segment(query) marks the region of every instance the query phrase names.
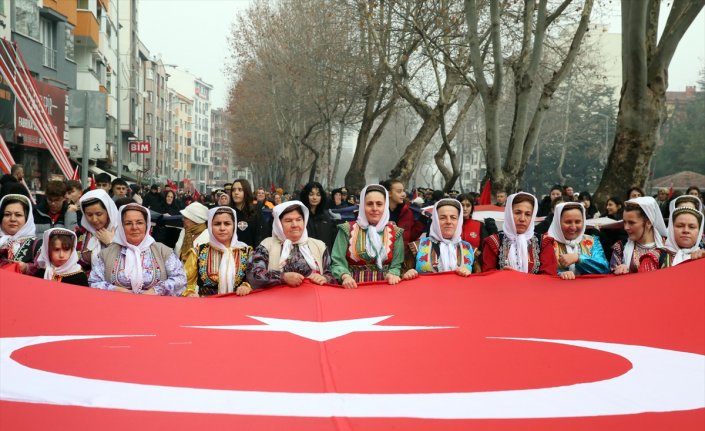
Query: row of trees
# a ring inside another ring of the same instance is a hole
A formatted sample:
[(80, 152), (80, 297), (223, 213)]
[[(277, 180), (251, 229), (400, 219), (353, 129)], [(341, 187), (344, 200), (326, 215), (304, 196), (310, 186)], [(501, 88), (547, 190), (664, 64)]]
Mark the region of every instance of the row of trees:
[[(348, 187), (361, 188), (374, 151), (384, 143), (385, 129), (403, 119), (406, 126), (405, 143), (384, 147), (383, 155), (392, 152), (397, 158), (387, 175), (408, 182), (421, 163), (431, 156), (448, 189), (454, 187), (460, 174), (458, 134), (470, 122), (481, 125), (477, 133), (493, 188), (511, 190), (521, 187), (525, 172), (543, 168), (537, 150), (543, 140), (560, 151), (544, 151), (544, 160), (554, 160), (557, 180), (572, 175), (599, 176), (600, 163), (590, 171), (570, 165), (570, 147), (590, 146), (574, 138), (582, 122), (569, 120), (579, 114), (583, 120), (598, 111), (611, 116), (609, 91), (601, 80), (582, 79), (586, 76), (598, 76), (583, 43), (589, 31), (594, 0), (530, 0), (520, 1), (480, 0), (282, 0), (275, 3), (259, 0), (236, 21), (230, 40), (232, 48), (230, 121), (237, 159), (252, 164), (261, 185), (273, 182), (291, 188), (315, 177), (332, 186), (336, 182), (344, 140), (352, 135), (356, 141), (344, 182)], [(669, 22), (658, 47), (652, 25), (658, 21), (658, 0), (624, 3), (623, 27), (653, 45), (644, 59), (646, 76), (637, 83), (625, 80), (626, 96), (637, 97), (636, 87), (661, 80), (660, 86), (640, 109), (659, 121), (659, 88), (665, 90), (664, 64), (667, 69), (681, 26), (687, 27), (704, 0), (675, 0)], [(637, 134), (623, 125), (617, 127), (614, 150), (607, 164), (614, 170), (622, 162), (620, 141), (634, 147)], [(634, 109), (634, 101), (620, 104), (620, 122), (630, 117), (623, 110)], [(638, 37), (625, 35), (625, 42), (636, 56)], [(557, 93), (561, 105), (575, 108), (551, 112)], [(605, 174), (600, 189), (613, 187)], [(635, 168), (633, 183), (639, 184), (639, 170)], [(570, 78), (569, 91), (558, 88)], [(551, 119), (564, 119), (543, 124), (550, 111)], [(595, 128), (594, 118), (582, 126)], [(635, 67), (624, 71), (635, 75)], [(636, 19), (647, 14), (649, 21)], [(653, 127), (653, 120), (641, 124)]]
[(692, 99), (676, 105), (665, 126), (663, 137), (663, 143), (656, 151), (653, 162), (653, 177), (659, 177), (673, 174), (683, 171), (690, 171), (705, 173), (705, 154), (703, 140), (705, 133), (705, 67), (701, 71), (701, 77), (698, 83), (699, 89)]

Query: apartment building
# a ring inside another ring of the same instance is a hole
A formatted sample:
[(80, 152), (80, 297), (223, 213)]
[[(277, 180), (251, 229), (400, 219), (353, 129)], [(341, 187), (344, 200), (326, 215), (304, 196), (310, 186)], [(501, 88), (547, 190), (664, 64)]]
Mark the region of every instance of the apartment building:
[[(101, 161), (101, 165), (105, 164), (113, 151), (117, 138), (116, 122), (117, 118), (117, 86), (116, 75), (118, 55), (117, 47), (118, 41), (118, 22), (117, 7), (114, 1), (106, 0), (78, 0), (77, 25), (74, 31), (75, 37), (74, 57), (77, 67), (77, 89), (104, 93), (106, 122), (104, 128), (93, 128), (89, 129), (91, 148), (89, 154), (90, 158)], [(70, 127), (70, 145), (72, 158), (82, 158), (83, 127)]]
[(166, 68), (169, 78), (169, 86), (176, 92), (192, 101), (190, 113), (192, 128), (190, 164), (191, 168), (188, 178), (201, 193), (205, 193), (210, 176), (209, 172), (213, 167), (211, 166), (210, 129), (211, 113), (212, 107), (209, 95), (214, 87), (189, 72), (169, 64)]
[(228, 135), (228, 129), (226, 123), (226, 113), (222, 107), (211, 111), (211, 164), (213, 168), (210, 172), (209, 185), (217, 187), (220, 187), (234, 179), (233, 164), (233, 154), (231, 142)]
[(168, 138), (168, 144), (172, 151), (165, 162), (168, 169), (167, 177), (178, 182), (190, 178), (192, 168), (191, 159), (192, 161), (193, 143), (192, 145), (193, 128), (192, 119), (193, 101), (187, 97), (169, 88), (168, 91), (168, 100), (167, 123), (169, 127)]
[(167, 133), (167, 111), (168, 89), (167, 84), (168, 76), (161, 59), (153, 58), (147, 58), (142, 63), (144, 86), (144, 111), (143, 140), (150, 142), (152, 151), (146, 155), (144, 167), (146, 171), (146, 178), (151, 179), (151, 183), (163, 183), (168, 177), (171, 158), (171, 148)]

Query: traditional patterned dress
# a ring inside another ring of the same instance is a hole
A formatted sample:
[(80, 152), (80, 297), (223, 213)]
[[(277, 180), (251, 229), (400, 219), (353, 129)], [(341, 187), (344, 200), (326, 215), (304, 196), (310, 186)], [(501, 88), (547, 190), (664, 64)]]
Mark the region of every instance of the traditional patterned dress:
[[(186, 291), (184, 293), (185, 296), (193, 293), (197, 293), (201, 296), (208, 296), (218, 294), (220, 262), (223, 257), (224, 253), (208, 243), (200, 246), (191, 250), (184, 266), (185, 270), (188, 275)], [(236, 263), (234, 284), (233, 288), (235, 289), (243, 283), (246, 283), (246, 271), (249, 259), (252, 252), (252, 248), (248, 246), (245, 248), (232, 247), (232, 254)]]
[[(157, 295), (180, 296), (186, 281), (186, 275), (182, 264), (172, 251), (164, 261), (164, 267), (161, 267), (151, 248), (140, 254), (143, 281), (141, 291), (146, 291), (153, 288)], [(125, 272), (125, 247), (122, 247), (114, 265), (109, 268), (100, 256), (96, 257), (88, 280), (91, 287), (114, 291), (116, 286), (125, 288), (132, 289), (131, 280)], [(114, 243), (111, 247), (119, 246)]]
[(380, 235), (382, 239), (382, 248), (379, 252), (385, 256), (384, 264), (382, 269), (378, 268), (375, 258), (367, 254), (366, 249), (367, 236), (365, 231), (355, 222), (346, 222), (338, 226), (338, 232), (332, 254), (332, 274), (336, 279), (341, 280), (343, 274), (350, 274), (356, 283), (380, 281), (389, 273), (400, 277), (404, 256), (404, 251), (402, 234), (404, 230), (391, 223), (387, 224)]
[[(285, 272), (294, 272), (302, 275), (308, 277), (314, 273), (302, 254), (297, 245), (294, 245), (281, 271), (269, 269), (269, 251), (265, 246), (259, 245), (254, 251), (248, 269), (247, 278), (254, 289), (263, 288), (284, 284), (281, 278)], [(322, 264), (325, 271), (321, 274), (325, 277), (328, 284), (338, 284), (330, 271), (331, 263), (330, 255), (327, 250), (323, 253)]]
[[(83, 270), (73, 273), (59, 275), (55, 274), (51, 280), (61, 283), (77, 285), (84, 286), (89, 286), (88, 278), (85, 272)], [(40, 270), (37, 275), (43, 277), (43, 270)]]
[[(575, 269), (574, 273), (577, 275), (590, 274), (605, 274), (609, 273), (609, 264), (606, 258), (600, 242), (590, 235), (583, 235), (583, 239), (579, 243), (579, 260), (575, 265)], [(555, 240), (553, 245), (556, 261), (559, 262), (558, 258), (562, 255), (568, 253), (565, 245)], [(570, 270), (569, 267), (564, 267), (557, 263), (558, 267), (558, 274)]]
[[(554, 255), (553, 246), (554, 240), (547, 236), (534, 235), (529, 242), (528, 252), (529, 264), (529, 274), (546, 274), (553, 275), (557, 274), (556, 260)], [(499, 269), (511, 268), (509, 261), (510, 242), (502, 232), (492, 235), (486, 238), (482, 255), (482, 270), (483, 272)]]
[(93, 235), (83, 227), (78, 227), (75, 229), (77, 237), (77, 243), (76, 248), (78, 255), (78, 261), (81, 266), (88, 275), (91, 269), (91, 251), (88, 247), (89, 242)]
[[(429, 237), (424, 237), (423, 239), (409, 244), (411, 251), (416, 254), (415, 267), (418, 274), (439, 272), (439, 266), (438, 257), (440, 254), (440, 247), (438, 242)], [(457, 262), (472, 272), (475, 254), (472, 245), (466, 241), (461, 241), (457, 250)]]
[[(630, 273), (655, 271), (663, 265), (663, 260), (667, 257), (664, 250), (657, 247), (655, 243), (646, 246), (636, 243), (635, 244), (631, 260), (628, 264)], [(613, 271), (618, 265), (625, 264), (624, 259), (624, 243), (620, 241), (615, 243), (612, 247), (612, 256), (610, 262), (610, 270)]]
[(32, 236), (28, 236), (8, 241), (5, 245), (0, 248), (0, 255), (3, 261), (5, 260), (11, 262), (22, 262), (28, 265), (25, 274), (34, 275), (38, 272), (38, 267), (35, 262), (41, 248), (42, 240)]

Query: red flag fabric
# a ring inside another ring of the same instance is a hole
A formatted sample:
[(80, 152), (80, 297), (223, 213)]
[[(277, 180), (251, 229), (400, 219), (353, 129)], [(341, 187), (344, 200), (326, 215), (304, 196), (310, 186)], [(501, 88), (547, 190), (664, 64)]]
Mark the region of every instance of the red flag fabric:
[(491, 185), (489, 177), (482, 190), (479, 198), (478, 205), (490, 205), (492, 204), (491, 199)]
[(94, 175), (91, 175), (89, 178), (90, 185), (89, 186), (90, 190), (95, 190), (96, 186), (95, 179)]
[(276, 192), (276, 187), (274, 182), (272, 182), (270, 188), (270, 190), (272, 193)]
[(702, 430), (705, 426), (705, 259), (652, 273), (618, 276), (589, 276), (570, 281), (506, 271), (460, 277), (453, 274), (430, 275), (396, 285), (370, 284), (351, 290), (305, 283), (299, 288), (277, 287), (242, 297), (198, 298), (167, 298), (108, 292), (46, 281), (8, 272), (0, 274), (0, 421), (3, 429), (37, 429), (108, 430), (143, 429), (432, 430), (603, 430)]

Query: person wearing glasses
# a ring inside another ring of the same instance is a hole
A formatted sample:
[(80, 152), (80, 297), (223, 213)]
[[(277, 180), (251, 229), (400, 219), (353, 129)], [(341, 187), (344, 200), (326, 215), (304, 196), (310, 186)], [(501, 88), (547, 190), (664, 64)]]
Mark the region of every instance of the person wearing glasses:
[(151, 220), (149, 210), (135, 202), (120, 207), (119, 216), (120, 222), (117, 227), (115, 236), (112, 243), (101, 250), (93, 264), (89, 279), (89, 285), (94, 288), (139, 294), (170, 296), (180, 296), (186, 288), (186, 276), (183, 265), (171, 248), (156, 242), (148, 232)]

